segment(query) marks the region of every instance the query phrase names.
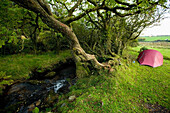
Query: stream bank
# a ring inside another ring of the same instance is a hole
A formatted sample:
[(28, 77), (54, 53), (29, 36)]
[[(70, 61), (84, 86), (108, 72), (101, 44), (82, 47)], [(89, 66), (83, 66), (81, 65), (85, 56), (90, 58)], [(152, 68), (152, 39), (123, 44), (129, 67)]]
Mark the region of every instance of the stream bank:
[(69, 92), (69, 90), (70, 86), (74, 85), (76, 81), (76, 65), (73, 59), (69, 58), (69, 59), (64, 60), (45, 68), (37, 68), (33, 69), (29, 75), (30, 75), (30, 79), (16, 83), (13, 84), (9, 86), (5, 89), (4, 93), (0, 98), (2, 103), (0, 107), (0, 112), (7, 113), (5, 112), (18, 113), (28, 113), (32, 111), (35, 107), (38, 107), (40, 111), (42, 111), (46, 108), (51, 106), (58, 101), (58, 97), (60, 94), (64, 94)]

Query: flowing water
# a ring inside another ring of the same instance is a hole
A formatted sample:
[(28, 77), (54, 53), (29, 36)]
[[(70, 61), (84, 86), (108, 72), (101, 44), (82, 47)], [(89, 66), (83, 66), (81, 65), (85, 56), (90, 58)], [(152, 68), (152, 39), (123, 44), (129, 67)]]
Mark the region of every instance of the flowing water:
[[(47, 77), (43, 78), (43, 75), (41, 75), (41, 77), (36, 77), (40, 80), (34, 79), (35, 77), (33, 77), (29, 80), (24, 81), (22, 82), (16, 83), (8, 87), (5, 92), (3, 96), (1, 96), (1, 106), (0, 105), (1, 109), (0, 112), (6, 113), (4, 112), (19, 113), (28, 113), (32, 111), (35, 107), (37, 107), (41, 110), (42, 110), (47, 107), (51, 107), (49, 106), (52, 105), (57, 102), (58, 98), (57, 100), (58, 95), (69, 92), (69, 90), (70, 86), (74, 85), (76, 81), (76, 74), (75, 76), (76, 70), (75, 63), (71, 60), (69, 60), (69, 61), (65, 63), (61, 63), (61, 65), (51, 70), (55, 72), (55, 74), (54, 76), (49, 78)], [(39, 75), (35, 72), (32, 72), (37, 76)]]

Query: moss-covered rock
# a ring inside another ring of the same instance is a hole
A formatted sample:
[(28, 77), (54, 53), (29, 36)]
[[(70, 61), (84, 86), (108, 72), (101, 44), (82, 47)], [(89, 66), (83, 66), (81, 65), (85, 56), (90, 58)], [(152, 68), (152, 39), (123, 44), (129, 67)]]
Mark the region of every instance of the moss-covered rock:
[(47, 78), (51, 78), (55, 76), (56, 74), (56, 72), (52, 71), (48, 73), (43, 77)]
[(88, 66), (84, 66), (87, 64), (83, 64), (79, 62), (77, 62), (76, 65), (76, 76), (79, 78), (81, 78), (89, 75), (89, 71), (91, 71), (86, 67)]
[(45, 84), (45, 81), (35, 80), (29, 80), (28, 83), (37, 85), (40, 84)]
[(75, 67), (75, 64), (72, 58), (67, 58), (69, 59), (65, 59), (61, 61), (57, 61), (56, 63), (50, 64), (52, 65), (45, 67), (46, 66), (42, 67), (44, 68), (40, 67), (35, 68), (30, 72), (29, 77), (30, 75), (30, 79), (35, 79), (40, 80), (47, 79), (55, 77), (55, 75), (59, 75), (61, 71), (67, 67), (71, 66), (74, 67)]

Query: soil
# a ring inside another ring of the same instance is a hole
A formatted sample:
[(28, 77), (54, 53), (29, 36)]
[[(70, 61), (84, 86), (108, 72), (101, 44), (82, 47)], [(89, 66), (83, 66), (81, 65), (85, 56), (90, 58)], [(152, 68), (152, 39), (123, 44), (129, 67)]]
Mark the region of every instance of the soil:
[(170, 113), (170, 110), (169, 110), (166, 108), (158, 104), (145, 104), (145, 106), (144, 104), (145, 108), (149, 109), (149, 113)]

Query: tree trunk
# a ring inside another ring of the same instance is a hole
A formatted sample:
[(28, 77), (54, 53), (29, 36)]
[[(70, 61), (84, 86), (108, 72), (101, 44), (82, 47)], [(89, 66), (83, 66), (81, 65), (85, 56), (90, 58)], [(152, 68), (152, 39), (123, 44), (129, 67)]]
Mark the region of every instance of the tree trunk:
[(49, 15), (44, 14), (46, 15), (43, 16), (42, 14), (42, 19), (44, 23), (46, 23), (49, 27), (53, 28), (53, 29), (58, 31), (65, 35), (69, 40), (70, 44), (70, 48), (73, 50), (73, 54), (75, 61), (81, 62), (92, 61), (93, 65), (96, 66), (100, 66), (104, 67), (106, 66), (98, 62), (94, 55), (87, 54), (82, 48), (80, 45), (78, 40), (75, 34), (72, 30), (73, 29), (69, 28), (66, 24), (64, 24), (57, 20), (53, 17)]
[(76, 62), (84, 62), (91, 61), (93, 65), (93, 66), (98, 67), (109, 67), (108, 65), (104, 65), (98, 62), (94, 55), (88, 54), (86, 53), (80, 45), (78, 40), (75, 34), (72, 30), (71, 28), (70, 28), (65, 24), (61, 22), (54, 18), (50, 10), (48, 5), (44, 4), (44, 3), (42, 4), (43, 1), (41, 0), (11, 0), (18, 4), (28, 9), (40, 14), (41, 18), (45, 24), (47, 24), (49, 27), (54, 29), (55, 30), (60, 32), (65, 35), (68, 39), (70, 43), (70, 47), (73, 51), (73, 56)]

